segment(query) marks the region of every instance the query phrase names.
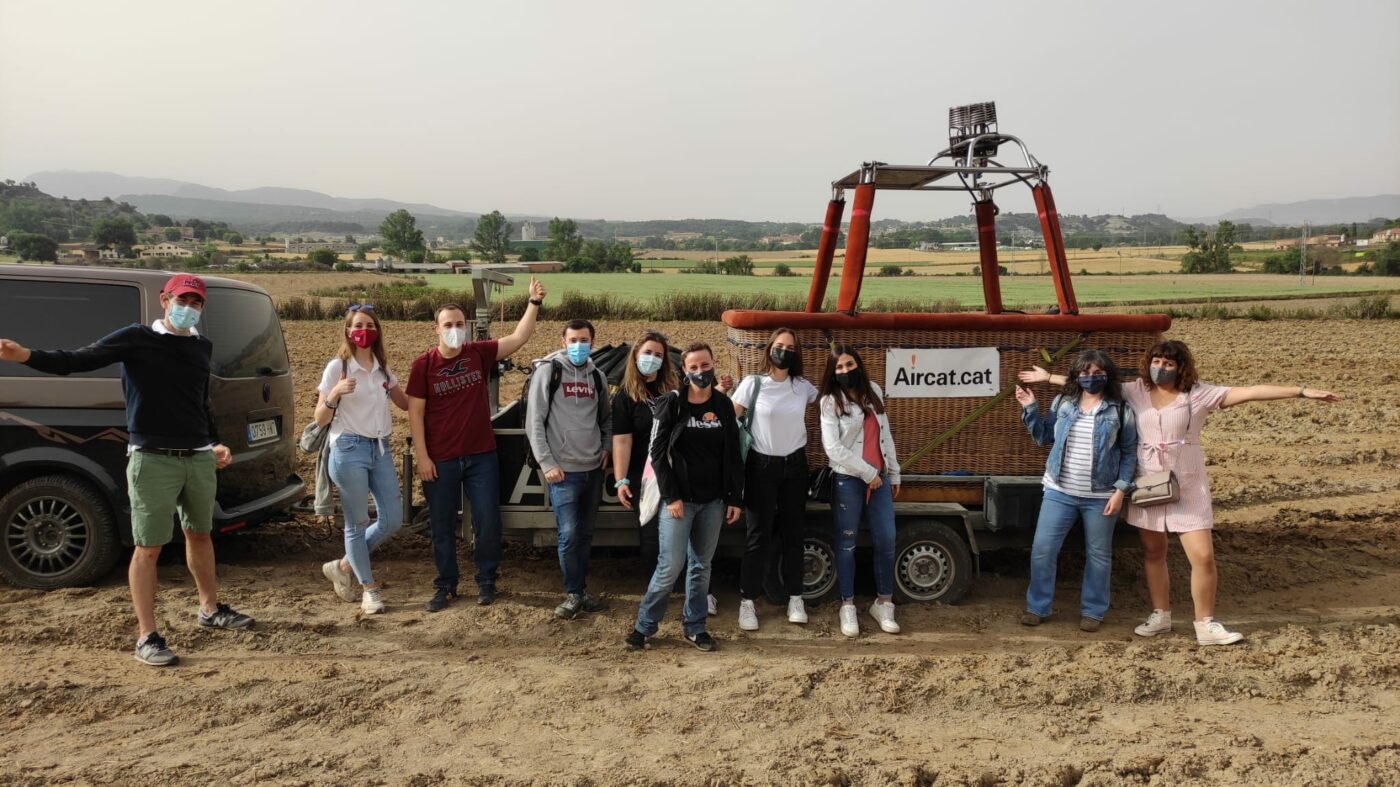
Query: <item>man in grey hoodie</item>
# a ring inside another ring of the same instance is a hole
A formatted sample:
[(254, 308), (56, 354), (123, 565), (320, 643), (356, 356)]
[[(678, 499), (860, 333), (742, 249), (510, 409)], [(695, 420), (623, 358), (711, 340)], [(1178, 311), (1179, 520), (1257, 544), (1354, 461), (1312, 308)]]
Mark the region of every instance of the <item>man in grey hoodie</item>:
[(563, 349), (550, 354), (530, 380), (527, 401), (526, 428), (530, 446), (542, 470), (556, 518), (558, 551), (566, 598), (555, 610), (557, 616), (567, 619), (604, 609), (605, 605), (585, 593), (587, 568), (597, 512), (601, 501), (603, 474), (611, 438), (611, 420), (606, 377), (589, 359), (596, 331), (588, 320), (574, 319), (565, 324), (562, 340)]

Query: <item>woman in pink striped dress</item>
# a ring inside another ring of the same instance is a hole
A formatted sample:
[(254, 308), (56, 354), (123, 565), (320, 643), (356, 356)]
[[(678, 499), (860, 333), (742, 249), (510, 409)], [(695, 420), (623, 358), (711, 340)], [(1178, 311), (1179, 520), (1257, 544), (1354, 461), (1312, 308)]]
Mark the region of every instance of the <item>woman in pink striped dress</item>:
[[(1217, 577), (1211, 532), (1213, 516), (1208, 474), (1198, 437), (1210, 413), (1246, 402), (1301, 398), (1335, 402), (1342, 398), (1331, 392), (1298, 386), (1259, 385), (1244, 387), (1228, 387), (1199, 382), (1193, 357), (1184, 342), (1169, 340), (1156, 343), (1142, 356), (1139, 379), (1122, 384), (1123, 399), (1134, 409), (1139, 430), (1137, 475), (1168, 470), (1176, 472), (1181, 492), (1177, 502), (1147, 507), (1129, 505), (1125, 519), (1138, 529), (1144, 552), (1144, 567), (1154, 611), (1134, 631), (1141, 636), (1154, 636), (1172, 630), (1167, 559), (1168, 533), (1176, 533), (1190, 562), (1195, 634), (1200, 645), (1224, 645), (1243, 641), (1244, 635), (1229, 630), (1214, 617)], [(1023, 382), (1064, 381), (1038, 367), (1019, 376)]]

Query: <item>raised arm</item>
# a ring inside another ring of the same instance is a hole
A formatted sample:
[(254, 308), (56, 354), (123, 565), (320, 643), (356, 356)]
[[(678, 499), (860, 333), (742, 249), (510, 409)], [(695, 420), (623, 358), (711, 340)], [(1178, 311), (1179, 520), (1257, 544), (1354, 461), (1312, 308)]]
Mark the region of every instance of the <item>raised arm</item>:
[(95, 370), (125, 360), (133, 347), (132, 332), (138, 330), (134, 325), (118, 330), (78, 350), (31, 350), (12, 340), (0, 339), (0, 360), (22, 363), (38, 371), (51, 374), (64, 375)]
[(542, 301), (547, 293), (544, 285), (532, 275), (529, 287), (529, 297), (523, 314), (514, 331), (509, 335), (498, 340), (497, 353), (497, 358), (502, 359), (508, 357), (521, 348), (528, 341), (535, 331), (539, 310), (539, 306), (533, 301)]
[(1253, 401), (1269, 401), (1296, 398), (1303, 398), (1329, 402), (1341, 401), (1341, 396), (1328, 391), (1297, 386), (1256, 385), (1252, 386), (1231, 387), (1221, 403), (1222, 409)]
[(1017, 376), (1020, 382), (1029, 384), (1040, 383), (1049, 383), (1056, 386), (1063, 386), (1066, 382), (1068, 378), (1063, 375), (1053, 375), (1043, 368), (1038, 366), (1033, 366), (1032, 370), (1019, 372)]

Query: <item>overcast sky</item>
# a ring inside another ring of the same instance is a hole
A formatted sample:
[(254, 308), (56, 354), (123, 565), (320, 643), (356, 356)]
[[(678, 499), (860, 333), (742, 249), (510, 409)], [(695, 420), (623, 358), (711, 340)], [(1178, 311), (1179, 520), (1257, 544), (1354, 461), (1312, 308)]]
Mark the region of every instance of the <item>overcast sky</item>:
[[(1390, 0), (1303, 2), (786, 2), (352, 2), (0, 0), (0, 178), (56, 169), (103, 170), (231, 188), (286, 185), (344, 196), (424, 201), (455, 209), (618, 219), (710, 217), (820, 221), (832, 181), (869, 159), (922, 164), (945, 145), (948, 106), (995, 99), (1003, 131), (1020, 136), (1051, 170), (1059, 207), (1066, 213), (1163, 212), (1177, 217), (1206, 215), (1268, 202), (1400, 192), (1400, 3)], [(880, 194), (875, 217), (936, 218), (966, 211), (965, 195)], [(1030, 197), (1022, 189), (1001, 199), (1005, 210), (1027, 210)]]

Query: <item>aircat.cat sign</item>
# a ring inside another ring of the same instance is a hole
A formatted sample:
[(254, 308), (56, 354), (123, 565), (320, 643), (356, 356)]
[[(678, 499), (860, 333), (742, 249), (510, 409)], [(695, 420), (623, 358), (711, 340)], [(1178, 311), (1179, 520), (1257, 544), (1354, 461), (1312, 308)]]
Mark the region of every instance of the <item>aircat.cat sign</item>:
[(927, 349), (891, 348), (886, 354), (885, 395), (889, 398), (930, 398), (987, 397), (995, 395), (1000, 389), (1000, 360), (998, 348), (993, 348)]

